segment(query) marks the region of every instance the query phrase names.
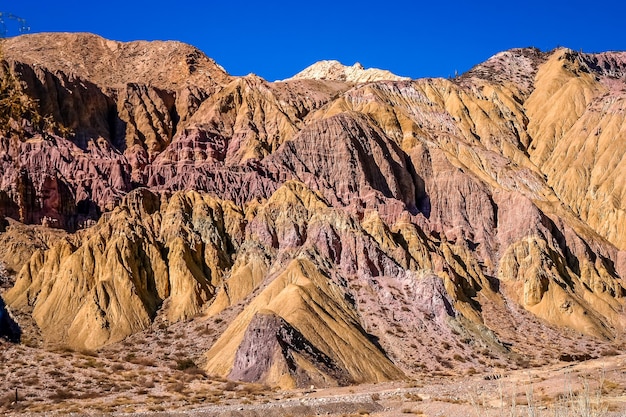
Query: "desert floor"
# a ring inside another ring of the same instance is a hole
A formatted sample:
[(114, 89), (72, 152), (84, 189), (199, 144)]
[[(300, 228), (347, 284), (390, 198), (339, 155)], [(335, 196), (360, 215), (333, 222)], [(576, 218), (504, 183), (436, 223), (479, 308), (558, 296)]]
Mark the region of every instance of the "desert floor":
[(459, 375), (427, 375), (417, 380), (321, 389), (276, 390), (259, 384), (238, 384), (205, 374), (192, 363), (174, 359), (173, 366), (129, 354), (124, 364), (106, 353), (78, 352), (63, 350), (52, 351), (0, 342), (0, 413), (9, 416), (52, 415), (215, 416), (307, 416), (311, 415), (354, 416), (360, 415), (381, 416), (413, 415), (454, 417), (481, 416), (562, 416), (626, 416), (626, 353), (580, 362), (558, 362), (530, 369), (508, 371), (501, 369), (489, 374)]

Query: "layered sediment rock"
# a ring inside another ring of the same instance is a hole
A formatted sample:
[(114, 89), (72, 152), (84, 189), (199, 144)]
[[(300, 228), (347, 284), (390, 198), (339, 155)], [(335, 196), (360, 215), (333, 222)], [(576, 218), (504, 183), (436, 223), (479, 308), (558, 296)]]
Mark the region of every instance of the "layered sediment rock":
[[(224, 329), (205, 356), (205, 370), (225, 377), (280, 386), (339, 385), (396, 379), (449, 367), (470, 371), (488, 360), (520, 360), (535, 352), (558, 355), (571, 344), (571, 332), (600, 340), (620, 339), (626, 324), (624, 275), (626, 271), (622, 190), (625, 53), (584, 54), (562, 49), (546, 53), (531, 48), (501, 52), (457, 79), (405, 80), (388, 76), (353, 80), (343, 67), (339, 76), (305, 76), (273, 84), (254, 76), (233, 78), (194, 48), (176, 43), (116, 43), (90, 35), (22, 36), (5, 42), (6, 55), (28, 94), (38, 99), (42, 110), (74, 131), (65, 138), (49, 133), (0, 139), (0, 215), (24, 222), (81, 231), (29, 244), (15, 244), (33, 257), (0, 254), (17, 274), (14, 286), (3, 295), (9, 308), (31, 313), (45, 340), (90, 349), (117, 342), (134, 333), (148, 329), (157, 318), (166, 321), (228, 319)], [(13, 219), (1, 234), (4, 243), (19, 228)], [(555, 341), (555, 348), (536, 342), (543, 336)]]

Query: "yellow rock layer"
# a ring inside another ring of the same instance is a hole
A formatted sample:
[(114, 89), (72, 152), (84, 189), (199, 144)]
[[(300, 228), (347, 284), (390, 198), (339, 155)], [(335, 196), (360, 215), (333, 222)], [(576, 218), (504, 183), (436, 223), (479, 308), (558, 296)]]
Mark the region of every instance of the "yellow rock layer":
[[(229, 374), (238, 348), (253, 316), (260, 311), (268, 310), (283, 318), (305, 336), (304, 337), (348, 372), (355, 382), (378, 382), (400, 377), (402, 373), (354, 326), (359, 321), (354, 311), (344, 300), (342, 290), (334, 286), (310, 261), (303, 259), (295, 259), (258, 295), (230, 325), (207, 354), (207, 363), (206, 368), (208, 372), (225, 376)], [(287, 389), (295, 383), (291, 380), (276, 380)]]

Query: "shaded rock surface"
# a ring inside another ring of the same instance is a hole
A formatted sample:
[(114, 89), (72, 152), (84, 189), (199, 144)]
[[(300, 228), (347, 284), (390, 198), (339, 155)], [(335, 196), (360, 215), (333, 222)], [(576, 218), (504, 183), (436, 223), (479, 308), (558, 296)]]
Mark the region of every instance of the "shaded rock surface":
[[(258, 381), (267, 381), (269, 374), (274, 373), (284, 378), (284, 374), (292, 375), (296, 386), (302, 387), (311, 386), (327, 386), (332, 384), (345, 385), (350, 383), (350, 376), (345, 370), (341, 369), (326, 355), (305, 339), (303, 335), (281, 318), (271, 313), (260, 312), (256, 314), (250, 323), (237, 352), (233, 367), (228, 377), (237, 380), (253, 382)], [(308, 366), (316, 370), (317, 375), (312, 373), (298, 362), (306, 361)]]
[(18, 343), (20, 340), (21, 334), (21, 330), (18, 325), (11, 316), (7, 310), (3, 299), (0, 296), (0, 337), (4, 338), (9, 341)]

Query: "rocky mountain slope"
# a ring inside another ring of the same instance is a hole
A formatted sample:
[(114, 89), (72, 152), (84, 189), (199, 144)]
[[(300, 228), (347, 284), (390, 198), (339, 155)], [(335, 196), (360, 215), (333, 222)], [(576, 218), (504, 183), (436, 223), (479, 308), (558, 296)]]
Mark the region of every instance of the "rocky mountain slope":
[(41, 346), (66, 345), (74, 349), (108, 349), (138, 334), (157, 338), (157, 328), (186, 324), (213, 331), (187, 334), (202, 350), (195, 359), (210, 375), (283, 387), (326, 386), (415, 378), (426, 373), (489, 371), (498, 365), (517, 368), (565, 358), (598, 356), (608, 349), (621, 348), (626, 324), (626, 242), (624, 238), (626, 53), (584, 54), (565, 49), (543, 52), (529, 48), (502, 52), (457, 78), (408, 80), (382, 76), (353, 79), (343, 68), (338, 77), (323, 63), (293, 79), (271, 83), (255, 76), (232, 77), (198, 50), (175, 42), (112, 42), (87, 34), (40, 34), (8, 39), (1, 45), (10, 70), (24, 83), (24, 93), (37, 100), (41, 111), (72, 130), (65, 138), (46, 131), (0, 136), (0, 215), (9, 218), (1, 233), (0, 259), (9, 267), (10, 288), (1, 295), (30, 340)]
[(396, 75), (387, 70), (383, 70), (374, 68), (370, 68), (366, 69), (358, 62), (351, 66), (346, 66), (335, 60), (327, 60), (317, 62), (290, 78), (289, 80), (298, 79), (305, 79), (328, 80), (343, 81), (353, 83), (358, 83), (380, 81), (389, 80), (394, 81), (409, 80), (409, 78)]

